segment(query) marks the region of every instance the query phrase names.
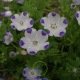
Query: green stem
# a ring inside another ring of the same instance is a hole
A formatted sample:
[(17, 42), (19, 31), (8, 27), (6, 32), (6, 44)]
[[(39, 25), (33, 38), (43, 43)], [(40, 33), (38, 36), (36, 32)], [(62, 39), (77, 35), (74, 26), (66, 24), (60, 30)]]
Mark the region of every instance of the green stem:
[(38, 61), (34, 63), (32, 68), (36, 68), (34, 67), (39, 63), (41, 63), (45, 65), (46, 66), (46, 70), (44, 74), (42, 75), (46, 75), (46, 74), (48, 70), (47, 64), (44, 62), (42, 61)]

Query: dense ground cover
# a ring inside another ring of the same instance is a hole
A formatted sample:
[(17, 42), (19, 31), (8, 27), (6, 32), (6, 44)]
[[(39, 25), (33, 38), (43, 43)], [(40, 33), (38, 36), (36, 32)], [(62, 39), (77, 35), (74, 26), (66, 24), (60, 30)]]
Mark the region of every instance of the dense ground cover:
[[(19, 13), (24, 11), (28, 11), (30, 14), (33, 19), (34, 17), (35, 23), (34, 27), (37, 29), (43, 28), (44, 27), (40, 25), (39, 21), (41, 18), (42, 17), (47, 15), (48, 13), (53, 11), (59, 13), (61, 16), (65, 16), (68, 20), (69, 26), (68, 24), (67, 31), (64, 37), (60, 38), (53, 37), (49, 37), (50, 44), (50, 48), (48, 50), (44, 51), (39, 51), (37, 55), (33, 56), (28, 55), (24, 56), (20, 54), (13, 58), (12, 58), (9, 56), (9, 52), (14, 51), (19, 51), (23, 49), (19, 46), (18, 42), (23, 35), (23, 32), (16, 31), (11, 29), (10, 26), (10, 22), (11, 24), (10, 18), (4, 18), (0, 17), (3, 21), (2, 26), (0, 28), (0, 75), (4, 77), (9, 80), (23, 80), (22, 73), (23, 68), (28, 65), (30, 67), (32, 67), (34, 63), (38, 61), (42, 61), (45, 62), (48, 68), (46, 75), (42, 75), (48, 78), (50, 80), (80, 80), (80, 27), (77, 22), (77, 21), (74, 16), (76, 11), (79, 10), (79, 6), (75, 7), (75, 9), (71, 9), (71, 5), (72, 1), (70, 0), (25, 0), (25, 3), (22, 5), (17, 4), (14, 0), (14, 1), (9, 4), (8, 4), (13, 13)], [(4, 35), (7, 30), (12, 32), (14, 39), (13, 43), (12, 43), (8, 46), (2, 43), (2, 39)], [(43, 71), (43, 74), (45, 71), (45, 65), (42, 63), (38, 63)], [(4, 10), (3, 9), (4, 4), (0, 2), (0, 11)]]

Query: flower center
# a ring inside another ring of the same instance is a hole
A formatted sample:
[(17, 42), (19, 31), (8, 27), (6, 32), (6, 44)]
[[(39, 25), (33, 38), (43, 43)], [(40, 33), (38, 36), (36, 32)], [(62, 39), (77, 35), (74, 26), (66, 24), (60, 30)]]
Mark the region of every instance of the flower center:
[(51, 28), (54, 29), (58, 28), (57, 27), (57, 25), (55, 24), (51, 24)]
[(38, 43), (38, 41), (33, 41), (33, 45), (37, 45)]
[(20, 21), (20, 25), (23, 25), (23, 21)]

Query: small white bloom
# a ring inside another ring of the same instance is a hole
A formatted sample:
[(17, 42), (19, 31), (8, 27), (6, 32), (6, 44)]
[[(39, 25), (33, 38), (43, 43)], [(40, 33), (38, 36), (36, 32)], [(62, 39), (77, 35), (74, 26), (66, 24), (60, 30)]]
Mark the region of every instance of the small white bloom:
[(8, 11), (5, 11), (4, 14), (5, 17), (9, 17), (13, 14), (12, 13), (9, 9)]
[(32, 27), (34, 22), (32, 18), (30, 18), (28, 13), (24, 12), (20, 13), (22, 14), (15, 14), (15, 15), (11, 17), (11, 22), (12, 20), (11, 26), (15, 26), (16, 29), (20, 31), (24, 30), (28, 28), (31, 28)]
[(79, 25), (80, 25), (80, 11), (77, 11), (75, 15), (75, 16), (77, 20)]
[(46, 31), (42, 30), (35, 31), (37, 30), (30, 28), (28, 28), (25, 32), (25, 37), (21, 38), (21, 39), (19, 43), (19, 44), (22, 48), (27, 49), (28, 54), (32, 55), (36, 55), (34, 54), (41, 50), (45, 50), (49, 48), (49, 42), (47, 42), (48, 38), (48, 35)]
[(12, 36), (11, 32), (6, 32), (6, 33), (3, 39), (3, 43), (6, 43), (4, 44), (9, 45), (13, 40), (13, 34)]
[(41, 71), (38, 69), (31, 69), (27, 67), (28, 68), (24, 68), (23, 73), (22, 73), (25, 78), (31, 80), (36, 80), (34, 79), (38, 76), (41, 76)]
[(27, 51), (23, 50), (21, 50), (21, 55), (27, 55)]
[(45, 17), (41, 18), (40, 23), (45, 27), (43, 28), (49, 30), (50, 33), (48, 34), (51, 36), (55, 35), (53, 36), (57, 37), (61, 37), (65, 35), (64, 34), (66, 33), (66, 27), (68, 26), (68, 22), (66, 18), (64, 17), (60, 17), (60, 15), (54, 12), (50, 12), (52, 13), (49, 13), (47, 17)]

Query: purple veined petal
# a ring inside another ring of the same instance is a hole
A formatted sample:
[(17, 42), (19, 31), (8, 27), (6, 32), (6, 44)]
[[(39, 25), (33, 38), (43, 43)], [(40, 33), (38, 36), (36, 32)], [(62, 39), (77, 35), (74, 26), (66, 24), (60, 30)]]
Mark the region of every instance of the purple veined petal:
[(11, 27), (14, 31), (16, 29), (14, 25), (11, 25)]
[(28, 28), (25, 30), (26, 32), (31, 34), (32, 32), (32, 28)]
[(35, 51), (31, 51), (27, 54), (32, 55), (36, 55), (36, 52)]
[(65, 32), (63, 31), (59, 33), (60, 37), (63, 37), (65, 34)]
[(20, 40), (19, 43), (20, 47), (21, 47), (25, 44), (23, 40)]
[(75, 16), (77, 19), (79, 17), (79, 13), (76, 13)]
[(53, 17), (57, 15), (56, 14), (55, 12), (52, 12), (52, 15)]
[(46, 50), (51, 46), (48, 44), (44, 46), (45, 51)]
[(64, 19), (63, 22), (64, 24), (68, 24), (68, 23), (67, 19)]
[(51, 18), (60, 17), (59, 14), (58, 14), (55, 12), (51, 12), (48, 14), (48, 18)]
[(30, 20), (30, 25), (33, 25), (34, 24), (34, 20), (32, 20), (34, 19)]
[(25, 77), (27, 77), (28, 71), (29, 73), (29, 68), (24, 68), (22, 72), (22, 75)]
[(23, 12), (23, 15), (26, 16), (27, 14), (27, 12)]
[(48, 25), (48, 17), (42, 17), (40, 20), (41, 25), (45, 26)]
[(44, 24), (45, 22), (43, 18), (42, 20), (41, 18), (40, 23)]
[(43, 31), (41, 32), (43, 36), (44, 36), (48, 35), (46, 31), (45, 30), (41, 30)]
[(15, 16), (13, 15), (12, 14), (11, 19), (15, 19)]

